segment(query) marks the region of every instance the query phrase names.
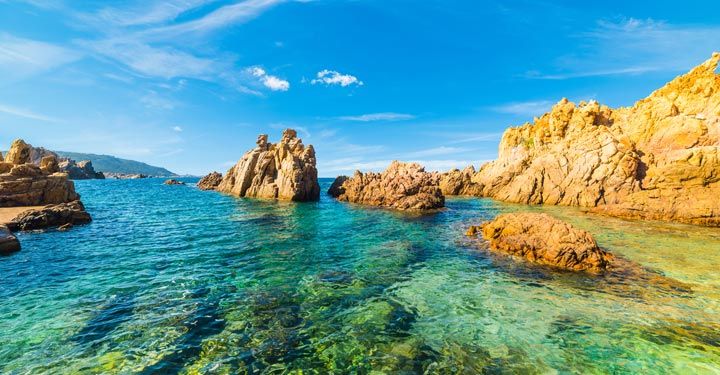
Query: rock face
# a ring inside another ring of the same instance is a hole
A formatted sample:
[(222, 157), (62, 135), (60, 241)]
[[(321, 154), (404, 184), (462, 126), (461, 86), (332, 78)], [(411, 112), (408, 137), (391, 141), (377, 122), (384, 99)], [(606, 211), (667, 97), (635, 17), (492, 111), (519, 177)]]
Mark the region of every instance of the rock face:
[(314, 201), (319, 199), (320, 190), (317, 174), (315, 152), (312, 145), (304, 146), (302, 140), (298, 138), (295, 130), (288, 129), (283, 132), (282, 140), (275, 144), (269, 143), (267, 135), (260, 135), (257, 140), (257, 147), (247, 152), (237, 164), (228, 171), (216, 189), (217, 191), (234, 195), (240, 197), (266, 198), (293, 201)]
[(474, 166), (469, 166), (461, 171), (456, 169), (438, 175), (439, 186), (443, 194), (447, 196), (476, 196), (482, 194), (482, 190), (479, 184), (472, 182), (472, 178), (476, 173)]
[(22, 230), (30, 230), (43, 229), (53, 227), (64, 227), (65, 229), (69, 226), (91, 223), (91, 218), (80, 201), (77, 200), (72, 202), (55, 205), (49, 205), (41, 209), (28, 211), (21, 214), (16, 217), (8, 224), (8, 228), (13, 231)]
[(60, 170), (68, 174), (70, 179), (76, 180), (99, 179), (105, 179), (105, 175), (101, 172), (96, 172), (93, 166), (91, 161), (86, 160), (84, 161), (76, 162), (73, 160), (66, 159), (59, 163)]
[(720, 153), (720, 75), (716, 74), (720, 55), (716, 53), (711, 59), (684, 75), (677, 78), (631, 107), (612, 109), (594, 102), (574, 104), (564, 99), (554, 106), (551, 111), (529, 124), (506, 130), (501, 142), (498, 159), (485, 165), (469, 179), (462, 177), (462, 188), (452, 184), (457, 178), (446, 177), (447, 191), (467, 191), (473, 194), (516, 203), (563, 205), (587, 207), (606, 214), (623, 217), (666, 220), (720, 227)]
[(21, 247), (19, 242), (16, 236), (15, 237), (6, 225), (0, 225), (0, 255), (7, 255), (15, 252), (20, 251)]
[(211, 190), (215, 190), (222, 181), (223, 175), (217, 172), (213, 172), (200, 179), (196, 186), (201, 190), (209, 191)]
[(611, 254), (607, 253), (598, 247), (595, 241), (589, 233), (575, 228), (546, 214), (527, 213), (499, 215), (495, 220), (483, 224), (479, 227), (471, 227), (467, 234), (472, 236), (480, 232), (489, 243), (492, 249), (523, 258), (535, 263), (575, 271), (601, 272), (609, 267), (614, 258)]
[(444, 207), (445, 199), (440, 189), (437, 185), (437, 177), (431, 173), (425, 172), (424, 168), (418, 164), (394, 161), (383, 173), (362, 173), (357, 171), (352, 178), (341, 176), (336, 179), (327, 193), (341, 201), (390, 208), (400, 210), (430, 210)]
[(30, 163), (30, 146), (21, 140), (17, 140), (12, 145), (5, 162), (0, 162), (0, 207), (29, 206), (37, 206), (49, 204), (56, 204), (69, 202), (79, 199), (79, 195), (75, 191), (73, 182), (69, 180), (67, 174), (54, 172), (56, 162), (51, 157), (43, 159), (42, 167)]

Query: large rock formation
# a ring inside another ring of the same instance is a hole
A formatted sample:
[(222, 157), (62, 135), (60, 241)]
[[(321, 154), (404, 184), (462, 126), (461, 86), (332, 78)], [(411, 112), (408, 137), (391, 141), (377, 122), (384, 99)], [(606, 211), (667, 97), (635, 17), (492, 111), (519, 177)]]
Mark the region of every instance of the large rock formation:
[(302, 140), (298, 138), (295, 130), (286, 129), (279, 143), (273, 144), (268, 142), (268, 135), (260, 135), (257, 140), (257, 147), (247, 152), (237, 164), (229, 170), (215, 190), (241, 197), (266, 198), (293, 201), (313, 201), (319, 199), (320, 190), (317, 174), (315, 152), (312, 145), (304, 146)]
[(423, 167), (418, 164), (393, 161), (383, 173), (362, 173), (357, 171), (352, 178), (341, 176), (336, 179), (328, 192), (332, 196), (342, 201), (390, 208), (400, 210), (430, 210), (444, 207), (445, 199), (440, 189), (437, 185), (437, 177), (425, 171)]
[(611, 254), (607, 253), (598, 247), (595, 241), (589, 233), (575, 228), (546, 214), (530, 213), (500, 215), (492, 221), (483, 224), (479, 227), (470, 227), (468, 235), (473, 236), (480, 232), (489, 243), (492, 249), (523, 258), (535, 263), (575, 271), (601, 272), (609, 267), (614, 258)]
[(437, 177), (440, 189), (445, 196), (474, 196), (481, 195), (482, 190), (480, 185), (471, 181), (476, 172), (474, 166), (469, 166), (462, 170), (454, 169), (448, 172), (440, 174)]
[(223, 175), (217, 172), (213, 172), (200, 179), (198, 183), (197, 182), (197, 187), (201, 190), (209, 191), (210, 190), (215, 190), (222, 181)]
[(87, 160), (78, 162), (70, 159), (65, 159), (59, 163), (60, 170), (68, 174), (69, 178), (75, 180), (100, 179), (105, 179), (105, 175), (101, 172), (96, 172), (93, 166), (91, 161)]
[(8, 228), (13, 231), (43, 229), (53, 227), (65, 227), (91, 223), (91, 216), (87, 213), (83, 204), (78, 200), (72, 202), (46, 206), (41, 209), (30, 210), (20, 214), (7, 224)]
[(9, 154), (12, 158), (11, 163), (18, 164), (31, 163), (42, 167), (43, 161), (55, 160), (57, 167), (56, 172), (60, 171), (68, 174), (69, 178), (74, 180), (97, 179), (105, 179), (103, 172), (96, 172), (91, 161), (87, 160), (77, 162), (71, 159), (61, 157), (56, 153), (41, 147), (34, 147), (21, 140), (16, 140), (10, 150), (16, 150)]
[(546, 204), (588, 207), (615, 216), (675, 221), (720, 227), (720, 153), (720, 75), (716, 74), (720, 56), (717, 52), (711, 59), (684, 75), (677, 78), (631, 107), (614, 109), (592, 102), (576, 105), (564, 99), (532, 124), (508, 129), (502, 137), (498, 159), (485, 165), (469, 179), (462, 180), (471, 186), (459, 188), (472, 191), (474, 195), (491, 197), (499, 200), (530, 204)]

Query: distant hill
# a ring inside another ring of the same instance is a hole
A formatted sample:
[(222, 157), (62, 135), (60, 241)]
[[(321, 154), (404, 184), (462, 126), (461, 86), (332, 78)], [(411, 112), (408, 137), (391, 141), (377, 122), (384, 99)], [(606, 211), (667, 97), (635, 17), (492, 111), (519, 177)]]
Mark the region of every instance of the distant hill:
[(101, 172), (125, 174), (143, 174), (149, 176), (175, 176), (176, 174), (164, 168), (149, 165), (141, 162), (118, 158), (113, 156), (59, 151), (55, 151), (59, 156), (69, 158), (77, 161), (90, 160), (95, 170)]

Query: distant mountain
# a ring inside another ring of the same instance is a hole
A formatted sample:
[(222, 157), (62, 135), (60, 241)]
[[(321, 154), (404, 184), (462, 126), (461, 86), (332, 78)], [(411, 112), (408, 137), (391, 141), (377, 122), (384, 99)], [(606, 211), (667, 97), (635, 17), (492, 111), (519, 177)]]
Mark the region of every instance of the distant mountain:
[(176, 176), (176, 174), (164, 168), (149, 165), (141, 162), (118, 158), (113, 156), (59, 151), (55, 151), (59, 156), (69, 158), (77, 161), (90, 160), (96, 171), (108, 173), (129, 174), (141, 174), (149, 176)]

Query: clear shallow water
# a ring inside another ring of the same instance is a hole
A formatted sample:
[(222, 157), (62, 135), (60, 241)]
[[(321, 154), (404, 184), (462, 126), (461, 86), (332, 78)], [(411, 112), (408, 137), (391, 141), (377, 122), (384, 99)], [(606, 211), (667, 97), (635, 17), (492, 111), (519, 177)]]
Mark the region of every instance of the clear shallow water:
[[(481, 249), (482, 244), (464, 238), (464, 229), (501, 213), (528, 208), (472, 198), (449, 198), (445, 212), (419, 216), (338, 203), (324, 195), (319, 203), (296, 204), (237, 199), (187, 186), (165, 186), (160, 179), (116, 181), (81, 181), (76, 184), (95, 222), (69, 232), (21, 233), (22, 252), (0, 259), (0, 339), (0, 373), (192, 373), (423, 373), (720, 373), (720, 230), (668, 224), (634, 222), (587, 215), (570, 208), (530, 208), (547, 211), (593, 233), (604, 248), (653, 270), (640, 276), (596, 278), (557, 272), (514, 262)], [(332, 181), (323, 180), (324, 191)]]

